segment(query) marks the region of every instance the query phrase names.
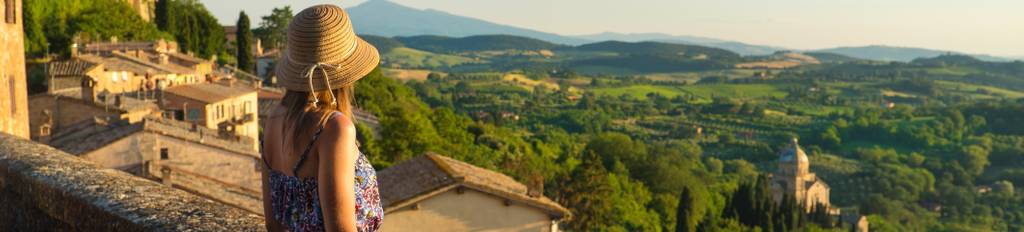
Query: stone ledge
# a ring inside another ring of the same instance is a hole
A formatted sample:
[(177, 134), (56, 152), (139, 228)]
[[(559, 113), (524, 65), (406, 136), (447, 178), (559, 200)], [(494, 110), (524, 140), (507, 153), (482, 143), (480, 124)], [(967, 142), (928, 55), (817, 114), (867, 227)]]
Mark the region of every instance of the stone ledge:
[(126, 173), (115, 170), (101, 168), (87, 161), (50, 147), (6, 134), (0, 133), (0, 227), (17, 231), (60, 230), (91, 231), (264, 231), (262, 218), (242, 210), (221, 204)]

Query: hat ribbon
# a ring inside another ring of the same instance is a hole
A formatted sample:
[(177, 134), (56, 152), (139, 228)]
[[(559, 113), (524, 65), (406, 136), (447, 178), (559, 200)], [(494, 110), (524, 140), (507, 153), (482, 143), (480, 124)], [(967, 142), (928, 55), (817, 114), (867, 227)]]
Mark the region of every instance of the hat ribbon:
[(313, 98), (313, 105), (315, 106), (319, 101), (319, 100), (315, 92), (315, 89), (313, 85), (313, 77), (315, 70), (320, 69), (323, 75), (323, 79), (327, 87), (327, 89), (332, 99), (331, 105), (334, 105), (336, 103), (337, 99), (334, 94), (330, 85), (330, 79), (327, 72), (326, 68), (338, 69), (338, 67), (334, 65), (319, 62), (307, 68), (306, 75), (307, 79), (309, 80), (310, 92)]

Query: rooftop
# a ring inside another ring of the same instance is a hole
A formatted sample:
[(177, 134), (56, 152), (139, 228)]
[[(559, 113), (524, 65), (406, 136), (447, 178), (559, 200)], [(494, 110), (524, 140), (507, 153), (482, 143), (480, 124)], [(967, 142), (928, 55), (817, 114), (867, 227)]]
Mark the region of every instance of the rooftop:
[(88, 62), (81, 60), (69, 60), (67, 61), (52, 62), (47, 65), (47, 73), (52, 76), (80, 76), (84, 75), (90, 71), (98, 65), (95, 63)]
[(232, 86), (208, 83), (203, 83), (199, 84), (182, 85), (171, 87), (166, 90), (167, 93), (176, 95), (203, 102), (208, 103), (214, 103), (252, 93), (256, 93), (256, 89), (249, 88), (239, 84)]
[(784, 150), (780, 152), (780, 157), (779, 162), (794, 162), (805, 163), (810, 161), (806, 154), (798, 144), (798, 140), (794, 138), (791, 143), (789, 147)]
[(401, 208), (433, 195), (439, 194), (456, 187), (463, 186), (540, 209), (546, 212), (553, 217), (560, 218), (569, 216), (569, 211), (557, 203), (543, 196), (532, 197), (527, 194), (528, 188), (509, 176), (436, 154), (429, 153), (398, 164), (379, 172), (378, 177), (382, 203), (386, 212)]
[(236, 140), (218, 137), (219, 131), (201, 126), (197, 126), (193, 128), (192, 124), (173, 120), (150, 116), (137, 123), (128, 123), (124, 121), (107, 121), (98, 119), (85, 121), (71, 125), (60, 133), (53, 135), (50, 145), (71, 154), (79, 155), (93, 151), (106, 146), (111, 143), (139, 132), (151, 132), (180, 139), (202, 145), (214, 147), (237, 153), (258, 157), (258, 153), (252, 149), (251, 144), (255, 142), (243, 137)]
[[(169, 73), (162, 70), (156, 69), (126, 60), (112, 57), (104, 57), (96, 55), (82, 54), (74, 59), (94, 64), (102, 64), (105, 71), (121, 71), (130, 72), (136, 74), (154, 73), (158, 74)], [(82, 73), (79, 75), (83, 75), (86, 73)]]

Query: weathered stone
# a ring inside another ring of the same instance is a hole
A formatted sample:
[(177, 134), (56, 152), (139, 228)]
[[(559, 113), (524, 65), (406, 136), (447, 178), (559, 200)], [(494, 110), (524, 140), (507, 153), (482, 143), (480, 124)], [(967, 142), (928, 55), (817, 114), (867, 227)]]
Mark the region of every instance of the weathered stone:
[(36, 231), (40, 230), (75, 231), (259, 231), (263, 230), (261, 217), (236, 208), (213, 202), (197, 196), (119, 171), (101, 168), (87, 161), (52, 148), (6, 134), (0, 134), (0, 228), (13, 231)]

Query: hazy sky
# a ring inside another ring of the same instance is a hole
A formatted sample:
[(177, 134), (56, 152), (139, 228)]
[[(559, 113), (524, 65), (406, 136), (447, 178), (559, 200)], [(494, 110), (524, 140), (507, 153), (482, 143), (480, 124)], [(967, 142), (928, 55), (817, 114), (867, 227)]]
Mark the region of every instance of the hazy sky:
[[(404, 5), (421, 9), (433, 9), (503, 24), (566, 35), (592, 34), (606, 31), (628, 33), (660, 32), (668, 34), (702, 36), (765, 45), (772, 45), (798, 49), (813, 49), (843, 46), (884, 45), (917, 47), (1006, 56), (1024, 56), (1024, 0), (615, 0), (391, 0)], [(303, 8), (320, 3), (329, 3), (350, 7), (366, 1), (294, 0), (290, 1), (225, 0), (200, 0), (225, 24), (235, 24), (239, 10), (245, 10), (258, 26), (258, 16), (269, 14), (273, 7), (291, 5), (296, 13)]]

